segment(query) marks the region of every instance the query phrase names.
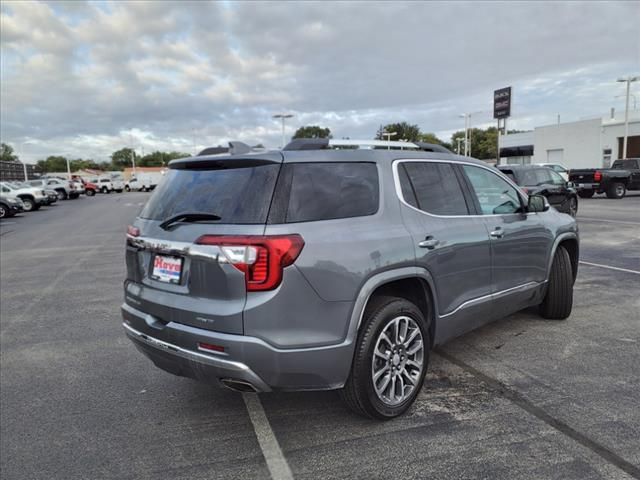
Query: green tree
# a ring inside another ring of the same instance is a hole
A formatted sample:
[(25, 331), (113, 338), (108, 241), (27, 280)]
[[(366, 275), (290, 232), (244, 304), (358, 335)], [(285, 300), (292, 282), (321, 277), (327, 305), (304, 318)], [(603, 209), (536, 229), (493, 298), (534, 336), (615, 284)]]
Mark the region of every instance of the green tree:
[(381, 140), (387, 140), (388, 136), (383, 134), (383, 132), (390, 132), (388, 133), (397, 132), (391, 138), (392, 141), (404, 140), (409, 141), (420, 141), (420, 137), (421, 133), (418, 125), (410, 124), (406, 122), (401, 122), (399, 123), (394, 123), (381, 126), (376, 134), (376, 139)]
[[(472, 128), (468, 131), (470, 151), (470, 156), (484, 160), (492, 160), (496, 158), (497, 154), (497, 127), (490, 127), (486, 129)], [(464, 139), (465, 135), (464, 131), (457, 131), (452, 136), (452, 140), (451, 144), (454, 151), (457, 151), (458, 139), (460, 139), (460, 154), (464, 154)]]
[(137, 159), (135, 151), (130, 148), (126, 147), (112, 153), (111, 157), (112, 163), (115, 168), (119, 170), (129, 167), (133, 167), (133, 160)]
[(136, 166), (145, 167), (160, 166), (164, 166), (168, 164), (171, 160), (179, 158), (189, 157), (191, 154), (174, 151), (168, 152), (157, 151), (148, 154), (136, 160)]
[(15, 154), (14, 153), (14, 149), (9, 145), (1, 142), (0, 147), (0, 160), (5, 161), (19, 161), (19, 157)]
[(297, 129), (292, 138), (294, 139), (299, 138), (332, 138), (331, 132), (329, 128), (321, 128), (323, 127), (312, 125), (314, 126), (304, 126)]
[(451, 149), (451, 145), (437, 137), (434, 133), (421, 133), (419, 139), (419, 141), (433, 144), (440, 145), (448, 149)]

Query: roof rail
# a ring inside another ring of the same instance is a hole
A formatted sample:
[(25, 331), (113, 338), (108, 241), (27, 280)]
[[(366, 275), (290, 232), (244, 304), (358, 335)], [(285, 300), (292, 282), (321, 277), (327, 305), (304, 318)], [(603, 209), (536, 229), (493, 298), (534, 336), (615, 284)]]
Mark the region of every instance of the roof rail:
[(314, 150), (335, 149), (382, 149), (405, 150), (435, 152), (451, 154), (453, 153), (440, 145), (421, 142), (386, 141), (380, 140), (361, 140), (341, 139), (343, 140), (320, 138), (298, 138), (293, 140), (282, 149), (288, 151)]

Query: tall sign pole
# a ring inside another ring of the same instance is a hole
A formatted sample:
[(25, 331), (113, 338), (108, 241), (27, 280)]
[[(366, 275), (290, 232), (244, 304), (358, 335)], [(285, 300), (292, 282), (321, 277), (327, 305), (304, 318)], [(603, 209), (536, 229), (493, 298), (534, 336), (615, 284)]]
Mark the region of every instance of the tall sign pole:
[[(506, 87), (494, 91), (494, 117), (497, 121), (497, 164), (500, 164), (500, 147), (501, 129), (503, 129), (502, 134), (506, 135), (507, 132), (506, 127), (506, 121), (510, 114), (511, 110), (512, 88), (510, 87)], [(502, 121), (502, 127), (501, 124), (501, 119)]]

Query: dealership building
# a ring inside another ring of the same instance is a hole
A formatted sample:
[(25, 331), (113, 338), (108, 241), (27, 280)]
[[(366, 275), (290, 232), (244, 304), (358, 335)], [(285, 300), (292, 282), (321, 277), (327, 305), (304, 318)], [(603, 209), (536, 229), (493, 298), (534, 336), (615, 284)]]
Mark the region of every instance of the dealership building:
[[(612, 115), (606, 118), (598, 118), (538, 127), (531, 131), (502, 136), (500, 140), (500, 164), (555, 163), (561, 164), (569, 169), (582, 167), (587, 168), (609, 167), (613, 161), (623, 157), (623, 140), (625, 129), (624, 117)], [(636, 110), (629, 112), (628, 158), (640, 157), (640, 112)]]

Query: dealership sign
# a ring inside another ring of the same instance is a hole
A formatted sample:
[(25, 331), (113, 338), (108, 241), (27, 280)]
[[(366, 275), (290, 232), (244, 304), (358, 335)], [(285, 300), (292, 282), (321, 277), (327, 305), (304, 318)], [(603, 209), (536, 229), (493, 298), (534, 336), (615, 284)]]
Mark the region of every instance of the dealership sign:
[(494, 91), (494, 118), (499, 119), (506, 118), (510, 116), (511, 103), (511, 87), (506, 87)]

